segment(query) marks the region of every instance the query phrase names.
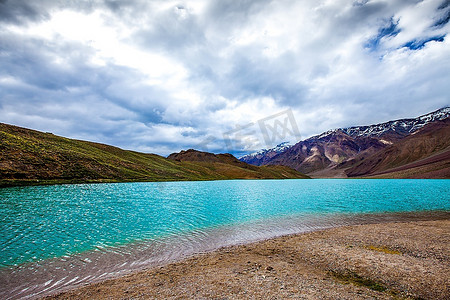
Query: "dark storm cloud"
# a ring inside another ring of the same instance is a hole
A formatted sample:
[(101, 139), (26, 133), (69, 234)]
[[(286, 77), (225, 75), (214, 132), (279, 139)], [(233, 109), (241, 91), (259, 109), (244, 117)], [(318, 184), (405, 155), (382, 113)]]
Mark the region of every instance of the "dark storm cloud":
[(49, 18), (50, 16), (47, 12), (42, 6), (42, 3), (24, 0), (0, 0), (0, 22), (5, 23), (21, 24), (30, 21), (36, 22), (37, 21), (41, 21)]

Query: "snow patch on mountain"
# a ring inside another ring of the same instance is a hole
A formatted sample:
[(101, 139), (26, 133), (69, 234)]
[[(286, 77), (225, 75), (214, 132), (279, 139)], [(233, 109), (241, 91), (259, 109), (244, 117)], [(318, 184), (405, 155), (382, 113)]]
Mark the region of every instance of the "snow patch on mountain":
[(253, 153), (245, 155), (239, 158), (241, 160), (243, 160), (251, 158), (263, 156), (267, 154), (268, 153), (280, 153), (285, 151), (291, 147), (294, 146), (288, 142), (283, 142), (270, 149), (263, 149)]
[[(416, 118), (406, 119), (401, 119), (373, 125), (348, 127), (329, 130), (321, 134), (309, 138), (305, 141), (311, 141), (318, 140), (332, 136), (339, 132), (343, 133), (355, 138), (358, 137), (371, 137), (378, 138), (380, 142), (389, 145), (393, 143), (389, 139), (389, 134), (393, 134), (394, 136), (403, 137), (413, 134), (426, 125), (432, 122), (447, 119), (450, 115), (450, 107), (445, 107), (438, 110)], [(263, 149), (257, 152), (245, 155), (239, 158), (240, 160), (252, 163), (256, 160), (261, 162), (287, 150), (293, 146), (287, 142), (284, 142), (271, 149)], [(334, 157), (330, 155), (329, 159), (335, 161)]]
[(417, 118), (403, 119), (373, 125), (363, 126), (357, 126), (331, 130), (311, 138), (320, 139), (336, 133), (337, 131), (341, 131), (352, 137), (359, 137), (363, 136), (370, 137), (379, 137), (385, 133), (389, 132), (393, 132), (409, 134), (413, 133), (420, 129), (429, 123), (439, 120), (443, 120), (450, 116), (450, 107), (446, 107)]
[(378, 140), (384, 144), (388, 145), (392, 145), (393, 143), (393, 142), (382, 139)]

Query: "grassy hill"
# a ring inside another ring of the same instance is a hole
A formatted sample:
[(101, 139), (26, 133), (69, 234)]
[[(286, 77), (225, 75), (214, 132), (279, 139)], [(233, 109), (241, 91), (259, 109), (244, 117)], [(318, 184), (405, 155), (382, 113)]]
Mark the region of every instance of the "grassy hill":
[(51, 134), (0, 123), (0, 186), (84, 182), (158, 181), (191, 180), (243, 179), (296, 178), (309, 178), (291, 168), (278, 166), (257, 167), (242, 163), (236, 164), (232, 163), (234, 156), (226, 155), (229, 159), (221, 161), (184, 161), (169, 159), (153, 154), (148, 154), (125, 150), (108, 145), (65, 138)]

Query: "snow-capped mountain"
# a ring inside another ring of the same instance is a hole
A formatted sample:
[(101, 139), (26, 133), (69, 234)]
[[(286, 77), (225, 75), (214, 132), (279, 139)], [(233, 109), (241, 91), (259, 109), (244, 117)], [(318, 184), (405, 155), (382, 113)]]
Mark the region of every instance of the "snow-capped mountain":
[(259, 151), (249, 154), (243, 156), (238, 159), (245, 162), (256, 165), (261, 165), (266, 163), (264, 162), (269, 160), (276, 155), (285, 151), (291, 147), (294, 146), (288, 142), (283, 142), (272, 148), (268, 149), (263, 149)]
[(416, 118), (402, 119), (373, 125), (363, 126), (357, 126), (345, 128), (334, 129), (313, 137), (311, 138), (319, 139), (330, 135), (338, 131), (340, 131), (352, 137), (364, 136), (369, 137), (380, 137), (389, 134), (400, 138), (410, 134), (420, 129), (431, 122), (445, 119), (450, 116), (450, 107), (445, 107), (438, 110)]
[[(239, 158), (245, 162), (256, 165), (273, 164), (278, 164), (288, 166), (304, 173), (313, 175), (331, 169), (341, 168), (341, 173), (336, 176), (343, 175), (343, 168), (349, 168), (351, 165), (361, 161), (378, 152), (420, 132), (420, 130), (428, 125), (435, 124), (443, 120), (447, 120), (450, 115), (450, 107), (446, 107), (416, 118), (395, 120), (383, 123), (365, 126), (357, 126), (345, 128), (334, 129), (312, 137), (300, 142), (281, 151), (265, 150)], [(319, 176), (331, 176), (324, 173)]]

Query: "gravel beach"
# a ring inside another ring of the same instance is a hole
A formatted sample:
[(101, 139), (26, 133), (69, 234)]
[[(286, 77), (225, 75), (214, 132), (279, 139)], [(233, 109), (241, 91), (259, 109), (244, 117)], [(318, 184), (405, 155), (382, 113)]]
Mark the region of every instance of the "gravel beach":
[(287, 298), (304, 299), (450, 299), (450, 219), (436, 221), (418, 221), (349, 226), (277, 238), (255, 243), (224, 248), (214, 252), (201, 254), (181, 261), (135, 273), (123, 277), (85, 286), (78, 289), (47, 297), (45, 299), (223, 299), (283, 299)]

